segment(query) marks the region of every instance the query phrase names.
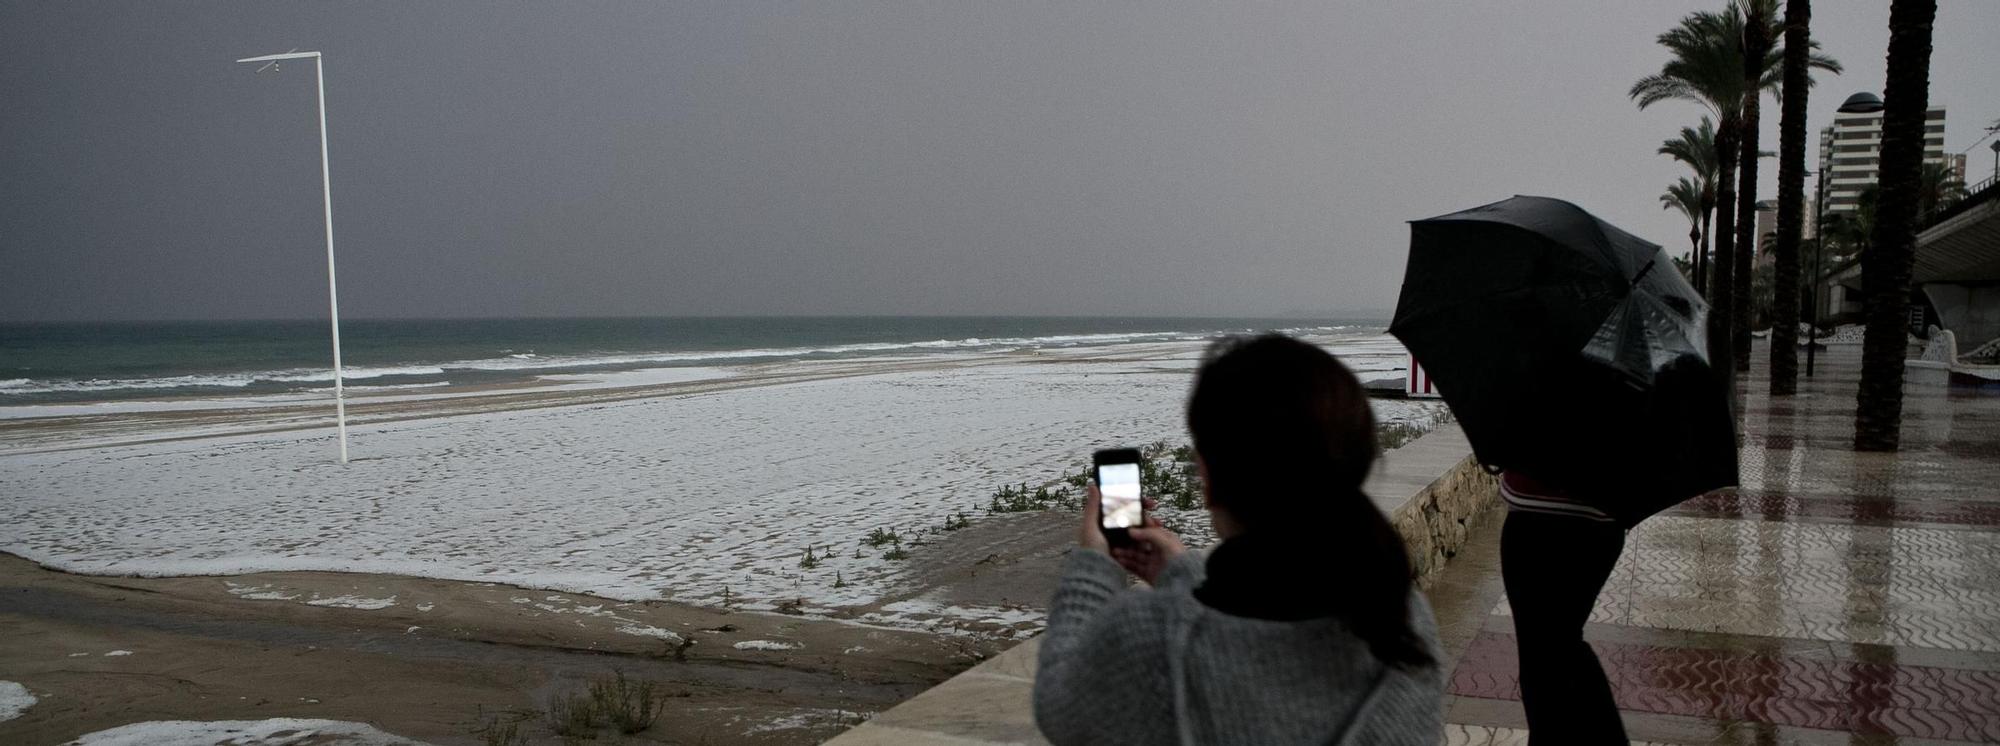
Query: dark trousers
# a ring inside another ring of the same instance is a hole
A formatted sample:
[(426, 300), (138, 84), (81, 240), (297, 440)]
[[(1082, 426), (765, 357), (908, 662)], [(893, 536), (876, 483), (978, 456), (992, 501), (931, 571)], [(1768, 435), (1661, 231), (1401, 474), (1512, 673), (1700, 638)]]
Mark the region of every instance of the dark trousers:
[(1511, 510), (1504, 523), (1501, 549), (1503, 581), (1512, 611), (1516, 633), (1521, 693), (1532, 744), (1624, 744), (1628, 742), (1603, 667), (1583, 637), (1584, 625), (1622, 550), (1626, 533), (1618, 525), (1574, 517)]

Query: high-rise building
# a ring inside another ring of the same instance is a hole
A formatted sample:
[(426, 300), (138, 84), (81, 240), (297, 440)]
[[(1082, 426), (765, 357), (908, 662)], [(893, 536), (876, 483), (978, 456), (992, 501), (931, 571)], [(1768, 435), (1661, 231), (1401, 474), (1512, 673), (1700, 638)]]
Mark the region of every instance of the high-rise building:
[(1761, 261), (1767, 259), (1775, 239), (1778, 205), (1777, 200), (1760, 200), (1755, 203), (1755, 235), (1754, 244), (1758, 250), (1754, 256)]
[[(1862, 190), (1878, 182), (1882, 112), (1837, 114), (1833, 125), (1822, 130), (1819, 162), (1822, 168), (1830, 167), (1829, 180), (1826, 184), (1825, 209), (1829, 215), (1856, 209)], [(1945, 106), (1933, 106), (1926, 112), (1923, 159), (1927, 163), (1951, 164), (1944, 150)]]

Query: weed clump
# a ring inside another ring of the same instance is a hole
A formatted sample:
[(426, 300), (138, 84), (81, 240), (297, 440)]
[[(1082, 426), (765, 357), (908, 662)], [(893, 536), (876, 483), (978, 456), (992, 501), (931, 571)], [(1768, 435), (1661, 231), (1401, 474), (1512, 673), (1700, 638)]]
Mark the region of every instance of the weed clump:
[(1170, 447), (1165, 441), (1158, 441), (1141, 448), (1141, 493), (1181, 511), (1202, 507), (1203, 502), (1198, 471), (1191, 446)]
[(609, 725), (628, 735), (646, 730), (655, 722), (660, 713), (662, 699), (656, 695), (653, 681), (628, 679), (622, 672), (616, 672), (613, 679), (593, 682), (590, 687), (590, 701), (595, 710), (605, 718)]
[(862, 539), (862, 543), (872, 548), (879, 548), (885, 545), (893, 543), (901, 544), (901, 536), (892, 529), (877, 528), (872, 530), (868, 536)]
[(473, 733), (480, 736), (482, 744), (486, 746), (528, 746), (530, 742), (527, 735), (521, 730), (521, 722), (535, 717), (532, 711), (511, 713), (511, 717), (504, 715), (485, 715), (482, 708), (479, 725), (473, 728)]
[(987, 513), (992, 514), (1035, 512), (1060, 507), (1080, 507), (1080, 498), (1073, 497), (1075, 493), (1067, 486), (1059, 487), (1052, 491), (1047, 485), (1030, 490), (1025, 482), (1018, 485), (1004, 485), (993, 493), (988, 502)]
[[(610, 728), (628, 736), (649, 729), (661, 714), (665, 697), (657, 693), (653, 681), (627, 678), (620, 670), (611, 678), (591, 682), (585, 691), (570, 691), (557, 694), (550, 698), (543, 713), (544, 720), (549, 729), (565, 743), (595, 740), (603, 729)], [(512, 723), (487, 725), (483, 732), (487, 743), (510, 746), (515, 743), (527, 743), (527, 738)]]
[(574, 692), (558, 693), (550, 698), (545, 709), (545, 719), (550, 730), (567, 740), (594, 738), (599, 725), (597, 711), (591, 699), (585, 694)]

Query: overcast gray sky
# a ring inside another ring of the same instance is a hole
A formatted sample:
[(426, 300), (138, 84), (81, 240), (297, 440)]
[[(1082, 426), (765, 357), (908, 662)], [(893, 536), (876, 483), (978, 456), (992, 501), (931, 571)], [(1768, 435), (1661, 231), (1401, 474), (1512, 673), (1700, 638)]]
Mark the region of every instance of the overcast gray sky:
[[(320, 317), (325, 291), (311, 64), (257, 76), (232, 58), (299, 48), (326, 52), (331, 166), (343, 315), (357, 317), (782, 314), (1016, 314), (1253, 315), (1387, 311), (1396, 301), (1408, 221), (1525, 193), (1567, 198), (1634, 232), (1679, 250), (1687, 230), (1656, 198), (1680, 170), (1653, 150), (1699, 110), (1673, 103), (1638, 112), (1625, 90), (1665, 59), (1652, 39), (1699, 3), (1574, 0), (1181, 5), (1102, 3), (197, 3), (0, 1), (0, 320)], [(1966, 149), (2000, 113), (2000, 2), (1943, 0), (1932, 64), (1932, 101), (1950, 106), (1947, 148)], [(1815, 131), (1846, 92), (1881, 89), (1888, 2), (1820, 2), (1813, 32), (1849, 72), (1827, 80), (1811, 101)], [(1975, 182), (1993, 167), (1984, 145), (1970, 156)], [(1766, 106), (1764, 141), (1776, 149), (1776, 106)]]

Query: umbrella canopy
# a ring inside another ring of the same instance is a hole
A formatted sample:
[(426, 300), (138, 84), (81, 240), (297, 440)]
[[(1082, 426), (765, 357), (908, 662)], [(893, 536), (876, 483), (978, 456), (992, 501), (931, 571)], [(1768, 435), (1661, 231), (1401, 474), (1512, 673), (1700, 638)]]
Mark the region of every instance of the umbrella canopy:
[(1706, 306), (1659, 246), (1616, 228), (1567, 201), (1519, 195), (1500, 202), (1412, 223), (1412, 240), (1402, 293), (1390, 331), (1413, 352), (1453, 410), (1483, 464), (1522, 471), (1592, 502), (1630, 524), (1691, 496), (1736, 483), (1735, 435), (1725, 377), (1710, 368), (1706, 347)]

